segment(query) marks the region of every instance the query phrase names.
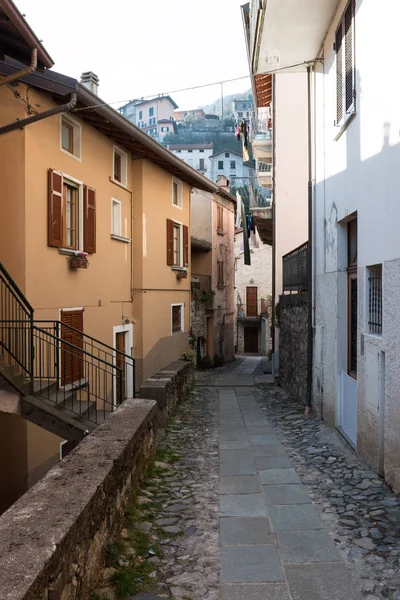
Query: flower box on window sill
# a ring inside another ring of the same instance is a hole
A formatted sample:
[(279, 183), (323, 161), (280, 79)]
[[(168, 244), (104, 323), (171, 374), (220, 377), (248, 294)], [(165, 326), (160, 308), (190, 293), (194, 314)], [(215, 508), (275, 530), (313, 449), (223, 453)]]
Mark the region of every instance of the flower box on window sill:
[(81, 253), (80, 254), (74, 255), (69, 258), (69, 265), (71, 269), (76, 269), (80, 268), (83, 269), (87, 269), (89, 265), (89, 262), (86, 255), (87, 254)]
[(184, 268), (176, 271), (176, 277), (178, 280), (181, 279), (187, 278), (188, 274), (188, 272), (186, 268)]

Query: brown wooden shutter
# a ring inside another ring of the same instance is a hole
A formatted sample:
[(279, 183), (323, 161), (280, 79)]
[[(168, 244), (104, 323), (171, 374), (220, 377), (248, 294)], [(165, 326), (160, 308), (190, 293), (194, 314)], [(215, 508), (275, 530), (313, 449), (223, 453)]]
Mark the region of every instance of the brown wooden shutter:
[(174, 265), (174, 221), (169, 219), (167, 219), (167, 265)]
[[(67, 385), (80, 380), (84, 377), (84, 365), (83, 354), (78, 350), (83, 348), (84, 344), (83, 339), (83, 335), (70, 329), (71, 326), (79, 331), (83, 332), (83, 310), (67, 311), (62, 310), (61, 313), (61, 339), (68, 344), (61, 344), (61, 385)], [(75, 348), (68, 345), (72, 344)]]
[(189, 231), (188, 227), (184, 225), (183, 228), (183, 266), (186, 267), (189, 265)]
[(96, 191), (88, 186), (84, 186), (84, 252), (91, 254), (96, 253)]
[(48, 175), (48, 246), (60, 248), (63, 244), (63, 177), (62, 173), (49, 168)]

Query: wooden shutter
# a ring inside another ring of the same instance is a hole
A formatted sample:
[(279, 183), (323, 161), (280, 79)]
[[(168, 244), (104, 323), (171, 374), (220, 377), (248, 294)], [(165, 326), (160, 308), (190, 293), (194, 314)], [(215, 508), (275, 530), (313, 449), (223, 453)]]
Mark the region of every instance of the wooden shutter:
[(336, 115), (336, 124), (339, 125), (342, 120), (344, 115), (343, 98), (343, 29), (343, 24), (341, 23), (336, 32), (335, 44), (336, 56), (336, 102), (337, 106)]
[(344, 24), (345, 26), (345, 35), (344, 33), (345, 41), (345, 101), (346, 111), (349, 111), (353, 104), (354, 96), (354, 59), (353, 36), (353, 0), (351, 0), (345, 14)]
[(91, 254), (96, 253), (96, 191), (88, 186), (84, 186), (84, 252)]
[(189, 231), (188, 227), (184, 225), (183, 228), (183, 266), (186, 267), (189, 265)]
[(63, 177), (62, 173), (49, 168), (48, 175), (48, 246), (60, 248), (63, 244)]
[[(83, 333), (83, 310), (77, 310), (75, 311), (61, 311), (61, 339), (68, 343), (66, 344), (61, 344), (61, 385), (66, 385), (78, 381), (84, 377), (84, 367), (83, 354), (77, 349), (83, 349), (83, 334), (73, 331), (70, 327), (74, 328)], [(72, 344), (76, 348), (73, 348), (67, 344)]]
[(169, 219), (167, 219), (167, 265), (174, 265), (174, 221)]

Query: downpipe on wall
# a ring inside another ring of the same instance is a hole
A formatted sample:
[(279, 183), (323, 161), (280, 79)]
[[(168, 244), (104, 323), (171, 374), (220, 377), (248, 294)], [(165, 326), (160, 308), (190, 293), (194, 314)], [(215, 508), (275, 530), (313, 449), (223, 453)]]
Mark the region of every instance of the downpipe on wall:
[(312, 386), (312, 380), (313, 342), (313, 284), (312, 279), (313, 271), (312, 267), (313, 247), (313, 182), (312, 177), (313, 173), (312, 162), (312, 111), (311, 88), (311, 79), (312, 73), (310, 64), (307, 69), (308, 132), (308, 256), (307, 265), (308, 287), (308, 311), (307, 346), (307, 392), (305, 413), (308, 414), (311, 410)]

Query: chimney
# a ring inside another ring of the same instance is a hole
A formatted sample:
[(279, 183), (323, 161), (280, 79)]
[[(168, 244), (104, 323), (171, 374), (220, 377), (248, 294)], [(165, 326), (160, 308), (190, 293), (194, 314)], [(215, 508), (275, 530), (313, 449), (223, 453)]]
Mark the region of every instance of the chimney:
[(217, 186), (226, 191), (229, 192), (230, 188), (230, 182), (228, 178), (224, 175), (220, 175), (217, 179), (216, 184), (218, 185)]
[(82, 73), (80, 82), (83, 85), (93, 93), (97, 95), (98, 95), (99, 80), (98, 76), (91, 71), (87, 72)]

